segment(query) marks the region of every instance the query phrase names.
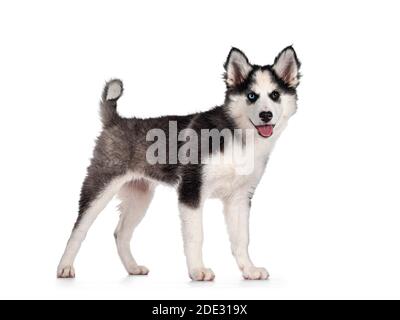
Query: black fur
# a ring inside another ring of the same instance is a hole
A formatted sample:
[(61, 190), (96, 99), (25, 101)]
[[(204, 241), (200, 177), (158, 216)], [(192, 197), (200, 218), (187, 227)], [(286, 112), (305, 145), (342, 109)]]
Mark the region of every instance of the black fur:
[[(167, 159), (169, 159), (169, 121), (176, 121), (178, 132), (189, 127), (196, 131), (200, 137), (201, 129), (216, 129), (221, 130), (227, 128), (231, 130), (235, 129), (235, 124), (222, 105), (203, 113), (193, 114), (185, 116), (169, 116), (145, 119), (129, 118), (131, 119), (122, 118), (117, 114), (110, 117), (108, 111), (104, 130), (98, 138), (91, 163), (87, 170), (87, 175), (82, 186), (79, 209), (79, 215), (75, 227), (79, 224), (83, 214), (111, 180), (126, 173), (130, 170), (140, 172), (152, 179), (172, 185), (179, 185), (178, 191), (180, 201), (188, 206), (195, 207), (199, 205), (202, 180), (202, 172), (201, 159), (198, 159), (198, 165), (166, 164), (149, 164), (146, 160), (146, 151), (153, 141), (146, 141), (146, 135), (149, 130), (155, 128), (162, 129), (166, 135), (167, 141)], [(224, 140), (220, 140), (220, 149), (223, 153)], [(178, 142), (178, 149), (184, 142)], [(202, 152), (198, 152), (200, 158)], [(115, 101), (106, 101), (111, 103)]]
[[(248, 93), (249, 89), (254, 82), (254, 74), (260, 70), (269, 72), (273, 80), (279, 88), (283, 93), (292, 95), (296, 95), (296, 88), (290, 86), (281, 79), (276, 73), (273, 68), (273, 65), (267, 65), (263, 66), (255, 65), (251, 64), (248, 59), (243, 52), (238, 49), (233, 47), (229, 53), (226, 62), (223, 64), (226, 71), (232, 53), (237, 52), (241, 54), (245, 59), (246, 63), (248, 63), (252, 68), (247, 76), (244, 81), (233, 87), (227, 86), (226, 95), (226, 102), (229, 101), (229, 96), (232, 94), (243, 94)], [(296, 64), (299, 70), (301, 64), (293, 47), (292, 46), (288, 46), (280, 52), (274, 60), (275, 65), (283, 53), (287, 50), (291, 50), (294, 54)], [(227, 75), (228, 74), (224, 73), (224, 79), (227, 80)], [(298, 78), (302, 77), (299, 73)]]
[(199, 206), (201, 198), (202, 176), (202, 168), (203, 168), (201, 164), (189, 164), (181, 166), (180, 174), (181, 179), (178, 190), (179, 202), (193, 208), (197, 208)]
[[(123, 118), (119, 116), (116, 107), (118, 98), (122, 95), (123, 88), (120, 80), (115, 79), (106, 84), (103, 92), (101, 104), (101, 115), (103, 123), (103, 130), (97, 141), (92, 160), (82, 187), (79, 205), (79, 215), (74, 227), (78, 225), (84, 213), (112, 179), (125, 174), (129, 171), (139, 172), (152, 179), (172, 185), (178, 185), (179, 202), (191, 207), (197, 207), (200, 203), (203, 169), (200, 162), (205, 150), (199, 150), (198, 164), (167, 164), (149, 164), (146, 159), (146, 151), (153, 141), (146, 141), (146, 135), (148, 131), (154, 128), (162, 129), (166, 135), (167, 141), (167, 160), (170, 156), (168, 142), (169, 125), (170, 121), (176, 121), (178, 132), (186, 128), (192, 128), (200, 137), (202, 129), (215, 129), (219, 130), (228, 129), (231, 133), (237, 127), (235, 122), (228, 113), (226, 107), (229, 103), (231, 94), (242, 94), (246, 93), (255, 80), (253, 75), (260, 70), (269, 72), (273, 80), (284, 94), (296, 94), (296, 88), (291, 87), (278, 77), (271, 65), (263, 66), (251, 65), (251, 69), (246, 78), (236, 86), (227, 86), (225, 104), (205, 112), (183, 116), (169, 116), (145, 119), (129, 118)], [(110, 84), (121, 84), (121, 94), (114, 99), (107, 99), (107, 94)], [(246, 56), (238, 49), (233, 47), (224, 66), (226, 70), (231, 53), (236, 51), (242, 54), (245, 58), (246, 63), (250, 64)], [(224, 139), (219, 140), (220, 152), (224, 152)], [(178, 149), (172, 152), (177, 152), (183, 143), (178, 141)], [(299, 68), (300, 64), (295, 53), (296, 61)], [(207, 155), (211, 150), (212, 145), (208, 143), (209, 148)], [(276, 62), (283, 50), (274, 61)], [(199, 142), (199, 147), (205, 143)], [(290, 46), (286, 49), (294, 50)]]
[[(269, 72), (273, 80), (278, 87), (283, 93), (292, 95), (296, 95), (296, 88), (288, 86), (283, 80), (279, 78), (273, 68), (273, 66), (269, 65), (263, 66), (253, 65), (251, 70), (247, 78), (240, 85), (233, 87), (227, 87), (226, 94), (226, 99), (229, 99), (229, 95), (246, 94), (250, 91), (250, 87), (254, 84), (255, 79), (254, 78), (255, 73), (260, 70)], [(227, 103), (230, 100), (226, 100)]]

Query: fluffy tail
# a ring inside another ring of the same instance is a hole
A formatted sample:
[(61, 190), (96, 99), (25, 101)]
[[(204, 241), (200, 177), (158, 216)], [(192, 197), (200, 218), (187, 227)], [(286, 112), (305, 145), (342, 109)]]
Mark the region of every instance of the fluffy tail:
[(108, 81), (105, 86), (102, 95), (102, 99), (100, 105), (100, 113), (102, 122), (104, 126), (109, 126), (117, 122), (120, 118), (116, 110), (117, 106), (117, 100), (122, 96), (123, 90), (123, 84), (121, 80), (117, 79), (113, 79)]

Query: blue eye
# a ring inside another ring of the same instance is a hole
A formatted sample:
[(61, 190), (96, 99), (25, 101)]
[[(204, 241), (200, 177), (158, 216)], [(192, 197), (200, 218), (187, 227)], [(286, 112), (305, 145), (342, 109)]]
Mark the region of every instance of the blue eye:
[(258, 98), (259, 97), (256, 93), (252, 92), (249, 92), (247, 95), (248, 100), (251, 102), (255, 102)]

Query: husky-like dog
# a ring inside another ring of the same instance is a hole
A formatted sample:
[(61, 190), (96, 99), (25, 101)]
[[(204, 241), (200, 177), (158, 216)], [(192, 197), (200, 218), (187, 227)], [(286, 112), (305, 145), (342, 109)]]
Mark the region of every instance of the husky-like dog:
[[(238, 49), (232, 48), (224, 65), (225, 71), (226, 92), (224, 104), (205, 112), (183, 116), (172, 116), (144, 119), (120, 117), (116, 109), (117, 101), (124, 91), (121, 80), (111, 80), (105, 86), (101, 102), (101, 114), (103, 129), (96, 143), (92, 160), (82, 187), (79, 205), (79, 214), (58, 269), (58, 278), (75, 278), (73, 263), (80, 247), (90, 227), (98, 215), (116, 194), (121, 200), (119, 222), (115, 231), (115, 236), (118, 252), (124, 266), (130, 275), (147, 275), (149, 270), (135, 261), (130, 250), (130, 241), (134, 230), (142, 219), (152, 199), (156, 185), (160, 183), (171, 185), (177, 189), (184, 244), (184, 249), (190, 278), (199, 281), (211, 281), (215, 277), (213, 271), (204, 265), (202, 255), (203, 230), (202, 223), (202, 209), (206, 198), (217, 198), (222, 199), (232, 252), (245, 279), (262, 280), (270, 277), (266, 269), (255, 266), (249, 256), (249, 212), (252, 195), (264, 171), (273, 146), (297, 108), (297, 98), (296, 89), (299, 83), (299, 73), (300, 63), (293, 48), (287, 46), (276, 58), (273, 65), (260, 66), (251, 64), (245, 55)], [(203, 130), (227, 131), (234, 139), (219, 139), (217, 151), (213, 148), (209, 154), (209, 147), (201, 148), (196, 144), (191, 150), (200, 161), (176, 161), (184, 143), (181, 139), (173, 148), (174, 140), (169, 129), (172, 122), (178, 132), (188, 130), (194, 135), (202, 136), (201, 141), (209, 143), (210, 137), (203, 139)], [(165, 148), (154, 153), (157, 158), (164, 150), (169, 161), (149, 161), (149, 150), (154, 148), (154, 140), (149, 139), (149, 133), (153, 130), (161, 130), (165, 135)], [(235, 158), (229, 163), (220, 161), (229, 154), (239, 142), (243, 142), (241, 148), (251, 145), (251, 150), (244, 153), (244, 161), (251, 164), (251, 170), (243, 171)], [(237, 136), (240, 130), (250, 133), (252, 144)], [(218, 157), (220, 162), (205, 161)]]

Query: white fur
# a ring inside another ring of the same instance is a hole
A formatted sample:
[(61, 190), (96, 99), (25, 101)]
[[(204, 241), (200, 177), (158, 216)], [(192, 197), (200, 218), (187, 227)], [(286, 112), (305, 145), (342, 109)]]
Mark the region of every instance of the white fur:
[(111, 82), (108, 87), (106, 98), (106, 100), (112, 100), (116, 99), (120, 97), (122, 93), (122, 88), (120, 83), (116, 81), (115, 82)]
[[(288, 120), (296, 111), (296, 100), (294, 96), (283, 94), (278, 104), (269, 98), (269, 92), (278, 89), (267, 71), (258, 71), (255, 75), (255, 82), (251, 89), (260, 95), (258, 101), (250, 107), (245, 101), (246, 97), (239, 95), (233, 98), (228, 111), (242, 129), (252, 129), (254, 133), (254, 148), (247, 151), (239, 164), (236, 157), (233, 162), (223, 161), (232, 151), (234, 145), (224, 145), (224, 155), (218, 155), (219, 162), (212, 162), (204, 166), (202, 198), (214, 197), (222, 200), (224, 204), (224, 213), (232, 248), (232, 252), (245, 279), (254, 280), (266, 280), (269, 276), (267, 269), (255, 267), (248, 254), (249, 236), (249, 199), (259, 183), (270, 155), (277, 140), (287, 124)], [(253, 124), (257, 125), (261, 123), (259, 119), (259, 112), (269, 110), (275, 115), (271, 122), (275, 126), (273, 135), (266, 139), (258, 135)], [(243, 175), (243, 159), (248, 167), (254, 167), (251, 172)]]
[[(258, 115), (263, 111), (271, 111), (273, 114), (273, 118), (270, 123), (278, 126), (289, 119), (289, 117), (295, 113), (296, 109), (296, 101), (294, 96), (285, 94), (281, 94), (281, 97), (279, 103), (273, 101), (269, 96), (271, 92), (277, 89), (277, 85), (272, 81), (271, 76), (268, 71), (260, 71), (262, 70), (256, 72), (254, 76), (256, 81), (250, 89), (259, 94), (258, 100), (253, 105), (249, 106), (246, 102), (247, 99), (245, 95), (237, 95), (232, 97), (232, 101), (229, 107), (229, 111), (231, 115), (239, 125), (240, 128), (245, 128), (254, 129), (254, 125), (260, 125), (264, 124)], [(278, 131), (279, 127), (274, 129), (274, 135)]]
[[(235, 257), (238, 265), (243, 274), (246, 279), (266, 279), (268, 275), (266, 271), (261, 274), (256, 272), (248, 272), (255, 268), (249, 256), (248, 250), (249, 236), (249, 199), (254, 191), (263, 173), (270, 152), (273, 146), (273, 142), (255, 140), (255, 148), (251, 151), (256, 151), (255, 154), (246, 153), (248, 163), (253, 162), (253, 170), (247, 174), (243, 174), (242, 163), (239, 164), (234, 162), (230, 164), (224, 163), (224, 159), (218, 163), (212, 163), (205, 166), (203, 175), (204, 183), (202, 196), (205, 198), (211, 197), (221, 199), (224, 204), (224, 213), (229, 236), (231, 243), (232, 253)], [(231, 152), (232, 147), (224, 148), (224, 154)]]
[[(139, 182), (139, 186), (137, 182), (133, 181), (128, 182), (123, 185), (118, 193), (118, 197), (122, 201), (119, 207), (120, 211), (120, 219), (117, 227), (115, 231), (115, 236), (118, 253), (125, 268), (130, 275), (143, 275), (148, 274), (149, 270), (144, 266), (139, 266), (131, 254), (130, 243), (134, 229), (141, 221), (145, 214), (154, 194), (155, 185), (147, 180), (148, 181), (142, 182), (145, 180), (135, 180)], [(140, 187), (140, 183), (142, 184), (142, 188)]]
[(184, 243), (184, 247), (189, 275), (192, 280), (201, 281), (211, 281), (215, 278), (213, 271), (204, 266), (202, 253), (203, 235), (202, 210), (202, 205), (195, 209), (189, 207), (180, 203), (179, 207), (182, 226), (182, 231)]

